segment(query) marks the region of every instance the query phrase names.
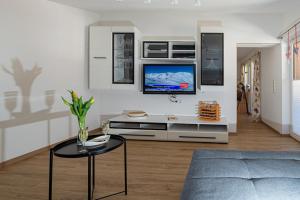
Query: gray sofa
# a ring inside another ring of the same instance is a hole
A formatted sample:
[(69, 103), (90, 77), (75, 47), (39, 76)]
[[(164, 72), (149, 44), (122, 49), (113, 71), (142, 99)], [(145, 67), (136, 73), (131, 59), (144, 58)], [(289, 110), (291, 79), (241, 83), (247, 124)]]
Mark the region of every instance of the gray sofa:
[(194, 152), (189, 171), (185, 182), (183, 191), (181, 195), (181, 200), (300, 200), (300, 152), (264, 152), (208, 150), (198, 150)]

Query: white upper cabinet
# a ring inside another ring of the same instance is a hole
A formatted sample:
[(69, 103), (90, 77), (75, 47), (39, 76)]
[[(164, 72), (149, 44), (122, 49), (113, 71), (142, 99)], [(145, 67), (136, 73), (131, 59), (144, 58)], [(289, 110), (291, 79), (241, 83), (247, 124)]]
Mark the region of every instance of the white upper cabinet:
[(112, 66), (112, 38), (111, 27), (97, 26), (90, 26), (90, 32), (89, 60), (89, 89), (107, 89), (111, 88)]
[(111, 33), (112, 29), (111, 27), (97, 26), (94, 26), (90, 27), (90, 50), (90, 55), (95, 57), (99, 56), (110, 57), (111, 59), (111, 51), (108, 51), (108, 49), (111, 49), (111, 45), (112, 35)]
[(113, 24), (111, 25), (101, 22), (97, 25), (90, 26), (89, 41), (89, 89), (136, 89), (139, 82), (139, 68), (140, 68), (138, 60), (138, 41), (139, 33), (134, 26), (124, 26), (124, 23), (120, 26)]

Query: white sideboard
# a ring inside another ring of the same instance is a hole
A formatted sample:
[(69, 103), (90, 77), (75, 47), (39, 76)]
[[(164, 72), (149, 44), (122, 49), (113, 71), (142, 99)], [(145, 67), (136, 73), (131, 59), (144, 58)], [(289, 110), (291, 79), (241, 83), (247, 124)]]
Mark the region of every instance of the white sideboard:
[(111, 134), (116, 134), (121, 135), (128, 139), (143, 140), (154, 140), (175, 141), (198, 142), (226, 143), (228, 143), (228, 124), (225, 118), (221, 118), (221, 120), (217, 122), (205, 121), (200, 120), (196, 117), (192, 116), (175, 116), (178, 118), (175, 120), (168, 120), (168, 116), (164, 115), (151, 115), (146, 117), (140, 118), (132, 118), (125, 115), (120, 115), (120, 116), (110, 119), (109, 122), (110, 127), (109, 132)]

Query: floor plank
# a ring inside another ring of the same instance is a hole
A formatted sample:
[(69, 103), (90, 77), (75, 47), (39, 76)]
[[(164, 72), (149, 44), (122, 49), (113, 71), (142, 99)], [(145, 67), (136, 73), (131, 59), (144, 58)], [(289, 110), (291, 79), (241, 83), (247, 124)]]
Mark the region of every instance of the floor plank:
[[(170, 200), (179, 199), (192, 154), (195, 149), (228, 149), (251, 150), (300, 150), (300, 143), (289, 137), (280, 135), (262, 123), (254, 123), (245, 116), (239, 116), (238, 125), (238, 133), (230, 135), (229, 144), (184, 143), (180, 142), (128, 141), (128, 196), (121, 195), (109, 198), (109, 200)], [(40, 200), (48, 198), (48, 152), (44, 152), (31, 158), (0, 169), (0, 200)], [(55, 158), (54, 165), (54, 199), (75, 200), (81, 200), (86, 199), (87, 182), (86, 177), (87, 172), (86, 159), (69, 159)], [(103, 195), (122, 190), (123, 182), (123, 153), (122, 148), (96, 158), (96, 183), (97, 187), (95, 192), (96, 196)]]

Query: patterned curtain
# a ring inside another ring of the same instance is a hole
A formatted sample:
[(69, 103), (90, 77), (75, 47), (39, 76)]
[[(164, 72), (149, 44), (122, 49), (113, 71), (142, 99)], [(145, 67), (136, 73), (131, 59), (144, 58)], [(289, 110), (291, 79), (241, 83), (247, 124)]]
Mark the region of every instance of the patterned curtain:
[(242, 83), (244, 83), (245, 79), (244, 81), (245, 77), (245, 68), (244, 70), (245, 64), (243, 64), (240, 66), (241, 69), (240, 73), (241, 71), (240, 76), (241, 74), (240, 81)]
[(259, 51), (252, 59), (254, 63), (253, 80), (253, 97), (252, 108), (252, 112), (251, 112), (253, 120), (257, 122), (258, 121), (260, 121), (261, 113), (261, 54)]

